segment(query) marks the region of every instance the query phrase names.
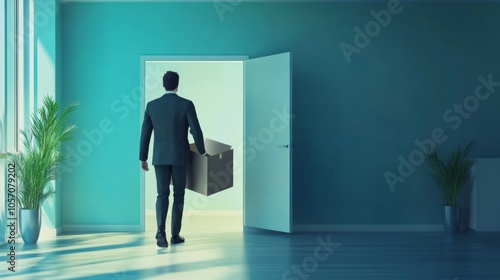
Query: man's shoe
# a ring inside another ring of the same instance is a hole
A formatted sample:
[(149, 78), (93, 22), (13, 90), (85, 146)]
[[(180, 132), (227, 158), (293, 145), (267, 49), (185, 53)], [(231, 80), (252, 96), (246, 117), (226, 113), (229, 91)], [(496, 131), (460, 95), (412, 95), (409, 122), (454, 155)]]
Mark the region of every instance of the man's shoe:
[(166, 236), (165, 231), (161, 231), (159, 230), (156, 235), (157, 245), (159, 247), (166, 248), (168, 247), (168, 243), (166, 239)]
[(175, 244), (184, 243), (185, 241), (185, 240), (182, 236), (178, 235), (174, 236), (172, 236), (171, 239), (171, 244)]

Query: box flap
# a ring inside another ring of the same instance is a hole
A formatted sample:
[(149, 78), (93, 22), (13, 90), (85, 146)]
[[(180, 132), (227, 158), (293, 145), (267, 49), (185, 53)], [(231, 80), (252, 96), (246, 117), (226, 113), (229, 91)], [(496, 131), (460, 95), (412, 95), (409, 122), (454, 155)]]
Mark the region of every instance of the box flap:
[(231, 146), (206, 138), (205, 141), (205, 147), (206, 151), (209, 155), (213, 155), (217, 154), (222, 153), (231, 149)]

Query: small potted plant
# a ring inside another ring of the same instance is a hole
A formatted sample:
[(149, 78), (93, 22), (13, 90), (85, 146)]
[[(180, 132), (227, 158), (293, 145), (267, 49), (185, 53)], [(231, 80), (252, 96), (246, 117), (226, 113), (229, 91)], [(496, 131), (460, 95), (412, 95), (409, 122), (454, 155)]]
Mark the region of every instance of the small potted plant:
[(19, 185), (17, 196), (20, 210), (19, 215), (21, 237), (26, 244), (35, 244), (38, 239), (41, 227), (41, 213), (40, 209), (44, 201), (54, 193), (53, 189), (48, 183), (57, 178), (59, 165), (65, 160), (65, 155), (61, 152), (62, 144), (70, 139), (71, 135), (75, 128), (75, 125), (65, 125), (66, 121), (71, 112), (75, 110), (77, 104), (72, 104), (60, 112), (60, 106), (52, 97), (45, 97), (43, 101), (42, 107), (38, 109), (38, 114), (32, 113), (29, 130), (21, 132), (24, 151), (20, 152), (7, 154), (12, 163), (16, 166), (16, 175)]
[(436, 149), (431, 150), (426, 153), (426, 160), (434, 171), (432, 175), (438, 187), (442, 194), (445, 214), (444, 225), (445, 232), (450, 233), (457, 233), (460, 221), (460, 208), (459, 201), (463, 186), (470, 178), (470, 170), (475, 163), (474, 159), (468, 158), (468, 155), (472, 148), (473, 144), (471, 141), (465, 148), (458, 146), (456, 150), (452, 152), (447, 161), (443, 161), (438, 155)]

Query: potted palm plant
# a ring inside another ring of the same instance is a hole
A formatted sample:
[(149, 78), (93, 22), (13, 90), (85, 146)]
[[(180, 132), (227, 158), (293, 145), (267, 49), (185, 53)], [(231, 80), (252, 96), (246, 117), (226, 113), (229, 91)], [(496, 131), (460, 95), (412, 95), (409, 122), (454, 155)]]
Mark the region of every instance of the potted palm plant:
[(41, 213), (40, 209), (44, 201), (54, 193), (52, 186), (48, 183), (57, 178), (59, 165), (65, 160), (65, 156), (61, 150), (62, 144), (70, 139), (75, 127), (74, 125), (66, 125), (67, 119), (71, 112), (76, 109), (77, 104), (73, 103), (61, 111), (60, 106), (52, 97), (44, 97), (42, 106), (38, 110), (38, 114), (33, 113), (31, 117), (29, 130), (21, 132), (24, 151), (15, 153), (8, 153), (9, 160), (16, 165), (16, 176), (18, 180), (19, 187), (17, 197), (20, 211), (19, 213), (20, 231), (23, 241), (27, 244), (35, 244), (38, 239), (41, 227)]
[(460, 221), (460, 203), (459, 205), (460, 196), (463, 186), (470, 178), (470, 170), (475, 163), (475, 160), (467, 157), (472, 148), (473, 144), (471, 141), (465, 148), (458, 146), (456, 150), (453, 151), (446, 162), (441, 159), (438, 155), (436, 149), (432, 149), (426, 153), (426, 160), (434, 171), (432, 175), (440, 191), (441, 191), (444, 204), (445, 215), (444, 224), (444, 228), (447, 233), (457, 233)]

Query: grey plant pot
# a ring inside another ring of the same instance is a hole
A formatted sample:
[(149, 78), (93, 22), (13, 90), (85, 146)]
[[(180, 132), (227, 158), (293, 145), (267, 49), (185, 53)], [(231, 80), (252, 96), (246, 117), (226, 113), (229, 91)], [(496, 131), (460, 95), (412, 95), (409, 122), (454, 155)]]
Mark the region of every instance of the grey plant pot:
[(41, 212), (39, 208), (34, 210), (30, 209), (20, 209), (19, 217), (20, 229), (20, 233), (23, 240), (25, 244), (36, 244), (39, 237), (40, 232), (41, 228)]
[(444, 218), (444, 229), (446, 233), (451, 234), (457, 233), (459, 228), (460, 222), (460, 206), (444, 206), (445, 215)]

